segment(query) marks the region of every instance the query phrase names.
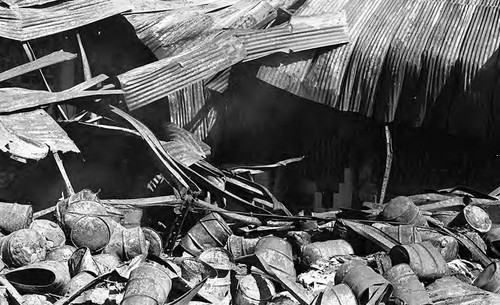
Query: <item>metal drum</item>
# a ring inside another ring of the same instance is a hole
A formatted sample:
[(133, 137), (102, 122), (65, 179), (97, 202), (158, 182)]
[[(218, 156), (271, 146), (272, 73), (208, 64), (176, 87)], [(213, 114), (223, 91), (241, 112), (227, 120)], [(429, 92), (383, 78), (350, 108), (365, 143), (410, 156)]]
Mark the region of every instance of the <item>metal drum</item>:
[(405, 263), (408, 264), (418, 277), (420, 280), (427, 281), (431, 281), (446, 276), (448, 273), (448, 267), (443, 257), (435, 247), (429, 242), (416, 243), (416, 244), (396, 246), (390, 250), (389, 254), (394, 265)]
[(496, 293), (500, 292), (500, 263), (496, 261), (486, 267), (479, 275), (474, 282), (473, 285), (480, 288), (491, 292)]
[(167, 272), (164, 267), (154, 263), (143, 263), (131, 272), (125, 290), (121, 305), (134, 305), (165, 304), (172, 287), (172, 282)]
[(339, 284), (334, 286), (327, 286), (326, 289), (317, 296), (312, 303), (312, 305), (358, 305), (357, 299), (356, 297), (348, 285), (344, 284)]
[(8, 203), (0, 202), (0, 230), (10, 233), (18, 230), (25, 229), (29, 227), (32, 221), (33, 213), (33, 209), (31, 205), (22, 205), (14, 203)]
[(8, 235), (1, 240), (0, 250), (4, 263), (11, 267), (20, 267), (42, 261), (46, 258), (46, 241), (40, 234), (33, 230), (29, 229), (22, 229)]
[(310, 266), (316, 262), (320, 259), (329, 259), (332, 257), (340, 255), (350, 255), (355, 253), (352, 247), (347, 241), (340, 239), (337, 240), (331, 240), (323, 242), (317, 242), (306, 245), (301, 247), (301, 253), (302, 261), (306, 266)]
[(258, 274), (250, 274), (243, 277), (239, 280), (236, 294), (235, 301), (234, 301), (236, 305), (264, 305), (268, 303), (273, 297), (276, 293), (275, 288), (273, 284), (270, 280), (263, 276)]
[(232, 231), (219, 214), (215, 213), (210, 213), (197, 222), (188, 232), (181, 241), (181, 245), (186, 251), (195, 256), (197, 256), (206, 249), (217, 247), (224, 247), (230, 235), (232, 235)]
[(399, 264), (388, 270), (384, 275), (387, 280), (390, 281), (394, 288), (393, 293), (396, 305), (423, 305), (432, 304), (428, 294), (425, 289), (424, 285), (418, 280), (418, 278), (408, 264)]
[(423, 225), (422, 220), (419, 216), (419, 209), (413, 202), (410, 198), (402, 196), (392, 199), (384, 208), (381, 214), (384, 220), (398, 222), (405, 224), (412, 224)]
[(227, 246), (228, 251), (232, 254), (235, 259), (244, 256), (248, 255), (253, 254), (256, 246), (260, 238), (246, 238), (234, 235), (230, 235), (227, 241)]
[(254, 253), (266, 262), (278, 277), (285, 277), (295, 281), (296, 279), (296, 271), (294, 267), (293, 258), (292, 247), (286, 240), (272, 236), (265, 236), (257, 244)]

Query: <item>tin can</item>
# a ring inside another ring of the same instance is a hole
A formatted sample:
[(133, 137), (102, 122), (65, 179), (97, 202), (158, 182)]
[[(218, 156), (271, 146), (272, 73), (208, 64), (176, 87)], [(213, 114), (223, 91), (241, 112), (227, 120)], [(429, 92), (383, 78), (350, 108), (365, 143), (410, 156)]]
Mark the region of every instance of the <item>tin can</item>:
[(351, 260), (351, 261), (344, 263), (337, 271), (335, 275), (335, 283), (338, 284), (344, 283), (349, 286), (356, 297), (359, 303), (364, 304), (371, 300), (376, 293), (379, 294), (378, 300), (383, 303), (387, 303), (392, 292), (392, 285), (381, 275), (377, 273), (371, 268), (366, 265), (361, 261), (357, 260)]
[(163, 242), (161, 236), (158, 232), (151, 228), (145, 227), (142, 228), (144, 235), (145, 238), (149, 243), (148, 253), (154, 254), (155, 255), (160, 256), (163, 251)]
[(420, 281), (408, 264), (398, 264), (387, 271), (383, 276), (394, 286), (393, 295), (396, 299), (396, 305), (423, 305), (432, 304), (428, 294), (425, 289), (424, 285)]
[(115, 228), (111, 237), (110, 242), (106, 246), (103, 251), (103, 253), (115, 255), (119, 258), (124, 261), (130, 260), (136, 256), (143, 254), (148, 253), (148, 244), (143, 233), (142, 228), (138, 227), (129, 228), (125, 228), (118, 224), (116, 224)]
[(236, 295), (235, 300), (235, 305), (264, 305), (268, 303), (274, 296), (276, 292), (274, 285), (270, 280), (263, 276), (258, 274), (250, 274), (241, 278), (238, 283)]
[(209, 265), (217, 270), (234, 270), (234, 260), (232, 256), (226, 249), (222, 248), (212, 248), (206, 250), (201, 254), (199, 255), (198, 259), (203, 262)]
[(446, 276), (448, 273), (448, 267), (443, 257), (435, 247), (429, 242), (416, 243), (416, 244), (396, 246), (390, 250), (389, 254), (394, 265), (405, 263), (408, 264), (418, 277), (420, 280), (429, 281)]
[(49, 293), (60, 294), (70, 280), (70, 275), (67, 266), (63, 263), (52, 261), (44, 261), (31, 264), (27, 266), (16, 269), (5, 274), (6, 279), (18, 290), (23, 293), (44, 294)]
[(398, 241), (402, 244), (408, 244), (417, 243), (422, 241), (421, 235), (415, 227), (414, 225), (399, 225), (397, 226), (383, 226), (379, 227), (380, 230), (393, 238)]
[(29, 228), (32, 221), (33, 213), (33, 209), (31, 205), (23, 205), (15, 203), (8, 203), (0, 202), (0, 230), (5, 232), (10, 233), (23, 229)]
[(31, 223), (30, 228), (38, 233), (45, 238), (48, 252), (56, 248), (63, 246), (66, 242), (66, 238), (64, 232), (60, 226), (56, 223), (48, 220), (42, 219), (36, 219)]
[(64, 288), (63, 293), (63, 295), (69, 295), (74, 292), (79, 290), (92, 281), (96, 278), (93, 274), (86, 272), (82, 272), (75, 275)]
[(405, 224), (418, 224), (419, 220), (419, 210), (417, 206), (413, 202), (410, 198), (403, 196), (398, 196), (400, 197), (393, 198), (390, 202), (386, 204), (381, 214), (384, 220), (398, 222)]
[(481, 207), (474, 205), (467, 205), (449, 224), (449, 226), (454, 227), (468, 227), (480, 233), (486, 233), (490, 230), (492, 226), (492, 222), (489, 213)]
[(334, 286), (327, 286), (324, 291), (317, 296), (312, 303), (312, 305), (358, 305), (357, 299), (356, 297), (348, 285), (344, 284), (339, 284)]
[(329, 259), (335, 256), (344, 255), (350, 255), (355, 253), (352, 247), (347, 241), (340, 239), (336, 240), (331, 240), (323, 242), (315, 242), (301, 247), (301, 255), (302, 261), (307, 267), (315, 263), (321, 259)]
[(224, 247), (230, 235), (232, 235), (232, 231), (219, 214), (212, 212), (197, 222), (188, 232), (181, 241), (181, 246), (189, 253), (194, 256), (198, 256), (202, 252), (207, 249), (217, 247)]
[(497, 258), (500, 258), (500, 227), (493, 227), (485, 236), (485, 240), (487, 247), (489, 251), (492, 255), (493, 256)]
[(8, 235), (1, 240), (0, 251), (2, 255), (2, 259), (5, 263), (7, 265), (11, 267), (20, 267), (35, 263), (42, 261), (46, 258), (46, 241), (40, 234), (33, 230), (29, 229), (22, 229)]
[(473, 285), (480, 288), (491, 292), (496, 293), (500, 292), (500, 264), (497, 260), (486, 267), (478, 276), (473, 283)]
[(294, 267), (293, 258), (292, 247), (286, 240), (272, 236), (267, 236), (260, 239), (256, 246), (254, 253), (266, 262), (278, 277), (285, 277), (294, 281), (296, 280), (296, 271)]
[(449, 262), (457, 258), (459, 247), (458, 241), (454, 238), (450, 236), (446, 236), (437, 232), (422, 228), (421, 230), (419, 227), (419, 231), (422, 237), (422, 241), (427, 241), (431, 243), (442, 255), (446, 262)]
[(248, 255), (253, 254), (256, 246), (260, 238), (246, 238), (235, 235), (230, 235), (227, 241), (227, 249), (233, 256), (236, 259), (240, 257)]
[(217, 270), (217, 276), (213, 278), (209, 278), (199, 292), (202, 296), (207, 294), (219, 300), (223, 299), (230, 295), (231, 281), (231, 272), (234, 268), (233, 258), (228, 251), (222, 248), (212, 248), (206, 250), (198, 257), (199, 261), (203, 262)]
[(73, 246), (69, 245), (64, 245), (55, 249), (54, 249), (47, 253), (46, 258), (48, 260), (58, 261), (67, 264), (68, 261), (72, 255), (72, 254), (78, 249)]
[(101, 274), (109, 272), (114, 270), (119, 266), (121, 262), (120, 261), (116, 256), (109, 254), (101, 254), (94, 255), (93, 258), (98, 267), (99, 270)]
[(86, 247), (90, 249), (93, 253), (97, 252), (101, 250), (109, 243), (111, 236), (112, 230), (109, 225), (104, 219), (100, 217), (90, 216), (84, 216), (75, 221), (74, 224), (72, 224), (70, 236), (72, 243), (77, 247)]
[(135, 305), (139, 304), (143, 305), (156, 304), (165, 304), (172, 287), (172, 282), (167, 272), (164, 267), (154, 263), (143, 263), (131, 272), (125, 290), (121, 305)]
[(89, 249), (87, 248), (78, 248), (73, 254), (68, 261), (69, 271), (72, 277), (82, 272), (87, 272), (92, 274), (95, 276), (99, 276), (101, 273), (99, 267), (93, 258)]

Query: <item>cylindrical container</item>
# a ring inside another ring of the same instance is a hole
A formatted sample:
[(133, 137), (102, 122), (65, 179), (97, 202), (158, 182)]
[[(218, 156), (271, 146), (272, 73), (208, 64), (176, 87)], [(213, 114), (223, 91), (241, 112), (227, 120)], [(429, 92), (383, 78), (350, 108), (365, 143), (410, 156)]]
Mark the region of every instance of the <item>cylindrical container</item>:
[(408, 244), (417, 243), (422, 241), (420, 234), (414, 225), (400, 225), (396, 226), (382, 226), (378, 229), (390, 236), (402, 244)]
[(496, 293), (500, 292), (500, 264), (497, 260), (486, 267), (479, 275), (474, 281), (473, 285), (480, 288), (491, 292)]
[(43, 294), (48, 293), (59, 294), (70, 280), (70, 275), (67, 266), (63, 263), (52, 261), (43, 261), (13, 270), (5, 274), (6, 279), (19, 291), (25, 293)]
[(430, 297), (434, 304), (444, 305), (467, 305), (500, 304), (500, 297), (496, 294), (491, 293), (464, 282), (455, 277), (443, 277), (445, 278), (438, 279), (433, 283), (427, 286), (426, 289)]
[(203, 275), (205, 272), (205, 265), (200, 261), (196, 259), (192, 258), (187, 258), (182, 260), (180, 267), (181, 267), (181, 277), (192, 284), (192, 287), (202, 281), (203, 277)]
[(145, 238), (149, 243), (148, 253), (154, 254), (155, 255), (160, 256), (163, 251), (163, 242), (161, 236), (158, 232), (153, 229), (146, 227), (142, 228)]
[(337, 271), (335, 275), (335, 283), (338, 284), (345, 283), (351, 288), (359, 303), (365, 304), (372, 298), (375, 293), (380, 293), (379, 300), (386, 304), (392, 292), (392, 286), (383, 276), (379, 274), (359, 260), (351, 260), (351, 261), (344, 263)]
[(116, 256), (122, 260), (125, 261), (129, 260), (138, 255), (148, 253), (148, 244), (146, 240), (143, 232), (140, 227), (126, 228), (122, 227), (121, 225), (117, 224), (114, 230), (109, 243), (104, 249), (103, 253), (111, 254)]
[(492, 226), (492, 222), (490, 216), (487, 211), (478, 206), (474, 205), (467, 205), (449, 224), (450, 227), (468, 227), (480, 233), (485, 233), (489, 231)]
[(60, 226), (56, 223), (48, 220), (42, 219), (35, 219), (31, 224), (30, 228), (38, 233), (45, 238), (48, 252), (56, 248), (63, 246), (66, 242), (66, 238), (64, 232)]
[(0, 251), (2, 255), (2, 259), (9, 267), (20, 267), (42, 261), (46, 258), (46, 241), (40, 234), (33, 230), (29, 229), (22, 229), (8, 235), (1, 240)]
[(181, 241), (181, 245), (186, 251), (195, 256), (199, 255), (204, 250), (215, 247), (223, 247), (225, 246), (229, 236), (233, 233), (231, 230), (219, 214), (215, 213), (210, 213), (195, 224), (188, 232)]
[(294, 281), (296, 280), (296, 271), (294, 267), (293, 258), (292, 247), (286, 240), (272, 236), (267, 236), (260, 239), (256, 246), (254, 253), (266, 262), (278, 277), (279, 276), (285, 277)]
[(324, 291), (317, 296), (312, 303), (312, 305), (358, 305), (357, 299), (349, 286), (345, 284), (340, 284), (333, 286), (327, 286)]
[(109, 272), (114, 270), (119, 266), (121, 262), (120, 261), (115, 255), (107, 254), (97, 254), (99, 255), (94, 255), (93, 258), (98, 267), (101, 274)]
[(55, 249), (47, 253), (46, 258), (48, 260), (58, 261), (66, 264), (72, 255), (77, 249), (73, 246), (69, 245), (64, 245), (60, 247)]
[(435, 279), (446, 276), (448, 273), (448, 267), (443, 257), (435, 247), (429, 242), (424, 242), (415, 244), (396, 246), (390, 250), (389, 254), (394, 265), (405, 263), (408, 264), (418, 277), (420, 280), (427, 281), (435, 280)]
[(208, 294), (220, 300), (224, 299), (230, 293), (231, 281), (231, 273), (230, 271), (234, 269), (233, 259), (229, 252), (223, 248), (212, 248), (206, 250), (198, 256), (199, 261), (203, 262), (217, 270), (217, 277), (207, 279), (207, 281), (203, 287), (199, 291), (200, 295)]
[(449, 262), (457, 258), (458, 253), (459, 249), (458, 241), (454, 238), (450, 236), (446, 236), (437, 232), (426, 229), (418, 229), (422, 237), (422, 241), (427, 241), (431, 243), (442, 255), (446, 262)]
[(264, 305), (268, 303), (273, 297), (276, 293), (275, 288), (272, 282), (268, 279), (261, 275), (257, 274), (250, 274), (243, 277), (239, 280), (236, 294), (235, 299), (235, 305)]
[(31, 205), (22, 205), (14, 203), (8, 203), (0, 202), (0, 230), (10, 233), (19, 230), (29, 228), (32, 221), (33, 213), (33, 209)]
[(198, 259), (203, 262), (209, 265), (217, 270), (234, 270), (234, 260), (232, 256), (226, 249), (222, 248), (212, 248), (206, 250), (199, 255)]
[(256, 246), (260, 238), (246, 238), (235, 235), (230, 235), (227, 241), (227, 248), (232, 255), (236, 259), (240, 257), (248, 255), (253, 254)]
[(500, 258), (500, 227), (493, 227), (485, 236), (485, 241), (488, 249), (492, 255), (493, 256), (497, 258)]
[(71, 229), (70, 237), (73, 244), (77, 247), (86, 247), (90, 249), (93, 253), (97, 252), (101, 250), (109, 243), (112, 233), (112, 229), (106, 220), (100, 217), (92, 216), (84, 216), (75, 221)]
[(80, 289), (95, 279), (94, 275), (87, 272), (82, 272), (77, 274), (76, 274), (64, 288), (63, 293), (63, 295), (69, 295), (74, 292)]
[(166, 270), (160, 265), (152, 263), (143, 263), (131, 272), (125, 290), (121, 305), (133, 305), (142, 304), (146, 305), (153, 304), (155, 305), (160, 304), (165, 304), (166, 302), (172, 286), (172, 282)]
[(301, 255), (302, 261), (307, 267), (315, 263), (321, 259), (329, 259), (335, 256), (344, 255), (350, 255), (355, 253), (352, 247), (347, 241), (340, 239), (336, 240), (331, 240), (323, 242), (315, 242), (301, 247)]
[(443, 225), (447, 227), (456, 217), (459, 213), (460, 212), (454, 211), (449, 211), (443, 210), (445, 211), (437, 211), (433, 212), (432, 217), (439, 221), (440, 221), (444, 224)]
[(384, 208), (381, 214), (384, 220), (398, 222), (405, 224), (415, 224), (418, 222), (419, 210), (417, 206), (413, 202), (410, 198), (402, 196), (392, 199)]
[(432, 304), (428, 294), (425, 289), (424, 285), (418, 280), (418, 278), (408, 264), (398, 264), (387, 271), (384, 275), (387, 280), (390, 281), (394, 288), (393, 295), (396, 299), (396, 305), (423, 305)]
[(93, 258), (89, 249), (87, 248), (78, 248), (73, 254), (68, 261), (69, 271), (72, 277), (79, 273), (83, 272), (87, 272), (99, 277), (100, 273), (101, 273), (99, 267)]

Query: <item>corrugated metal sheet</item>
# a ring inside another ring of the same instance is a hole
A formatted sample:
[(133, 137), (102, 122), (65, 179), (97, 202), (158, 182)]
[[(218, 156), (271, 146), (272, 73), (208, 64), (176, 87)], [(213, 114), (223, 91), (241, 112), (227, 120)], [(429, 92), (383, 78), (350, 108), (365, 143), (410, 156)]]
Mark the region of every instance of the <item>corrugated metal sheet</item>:
[(118, 76), (120, 82), (125, 93), (125, 100), (130, 110), (139, 108), (153, 102), (190, 85), (204, 80), (209, 78), (213, 75), (241, 61), (247, 55), (243, 46), (240, 40), (229, 35), (220, 35), (212, 41), (208, 42), (197, 48), (180, 56), (164, 59), (132, 70)]
[(231, 72), (231, 68), (229, 68), (225, 70), (214, 76), (212, 79), (208, 80), (205, 86), (207, 89), (220, 93), (224, 93), (227, 89), (229, 86), (229, 79)]
[(26, 41), (58, 33), (83, 26), (129, 10), (130, 7), (111, 0), (72, 0), (70, 1), (63, 1), (46, 7), (38, 8), (14, 8), (8, 9), (0, 6), (0, 37), (21, 41)]
[(190, 166), (199, 161), (205, 159), (211, 150), (209, 146), (200, 140), (196, 138), (196, 136), (186, 130), (179, 127), (175, 124), (171, 123), (164, 127), (166, 134), (166, 141), (161, 144), (169, 154), (176, 160), (186, 166)]
[(236, 36), (242, 40), (247, 50), (247, 56), (244, 61), (254, 60), (274, 53), (283, 52), (287, 53), (291, 51), (297, 52), (310, 49), (314, 49), (327, 46), (337, 45), (349, 42), (348, 29), (345, 14), (326, 13), (319, 15), (292, 17), (289, 23), (285, 26), (277, 27), (273, 27), (266, 30), (258, 30), (252, 31), (236, 32)]
[(185, 11), (208, 12), (221, 9), (234, 4), (241, 0), (179, 0), (169, 1), (147, 0), (125, 0), (123, 1), (132, 6), (132, 10), (131, 13), (139, 13), (159, 11)]
[[(474, 128), (487, 131), (486, 121), (490, 120), (496, 90), (493, 85), (498, 77), (498, 54), (500, 39), (500, 0), (411, 0), (384, 1), (344, 0), (340, 1), (324, 0), (309, 0), (296, 14), (309, 15), (340, 8), (346, 11), (350, 32), (351, 43), (345, 46), (279, 57), (269, 64), (264, 62), (256, 76), (273, 85), (305, 98), (343, 110), (357, 112), (389, 122), (396, 120), (418, 126), (428, 119), (446, 129), (459, 130), (464, 128), (463, 123), (472, 113), (478, 122)], [(481, 82), (474, 81), (482, 74), (487, 74), (488, 81)], [(474, 83), (482, 89), (474, 90)]]
[(0, 113), (5, 113), (38, 107), (45, 105), (86, 97), (95, 97), (111, 95), (118, 95), (124, 93), (120, 90), (94, 91), (71, 91), (69, 90), (61, 92), (51, 92), (18, 88), (0, 88), (0, 95), (1, 99), (0, 108)]
[(43, 110), (35, 110), (33, 111), (0, 116), (0, 149), (16, 158), (38, 160), (44, 158), (48, 153), (50, 147), (50, 151), (73, 152), (79, 153), (80, 151), (62, 128)]
[(6, 4), (11, 7), (28, 7), (42, 5), (53, 2), (55, 2), (58, 0), (2, 0), (1, 2), (5, 3)]
[(0, 82), (34, 71), (42, 68), (74, 59), (78, 55), (66, 52), (61, 50), (40, 58), (36, 60), (16, 67), (6, 71), (0, 73)]

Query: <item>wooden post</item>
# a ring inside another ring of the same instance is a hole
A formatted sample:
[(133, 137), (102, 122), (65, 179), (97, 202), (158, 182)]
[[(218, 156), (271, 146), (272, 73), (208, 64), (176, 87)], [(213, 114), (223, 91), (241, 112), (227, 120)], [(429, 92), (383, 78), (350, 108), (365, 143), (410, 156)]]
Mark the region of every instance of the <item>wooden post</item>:
[(393, 153), (392, 138), (390, 130), (388, 125), (385, 126), (386, 149), (386, 163), (380, 195), (379, 203), (384, 203), (387, 187), (390, 175), (392, 165), (393, 157)]

